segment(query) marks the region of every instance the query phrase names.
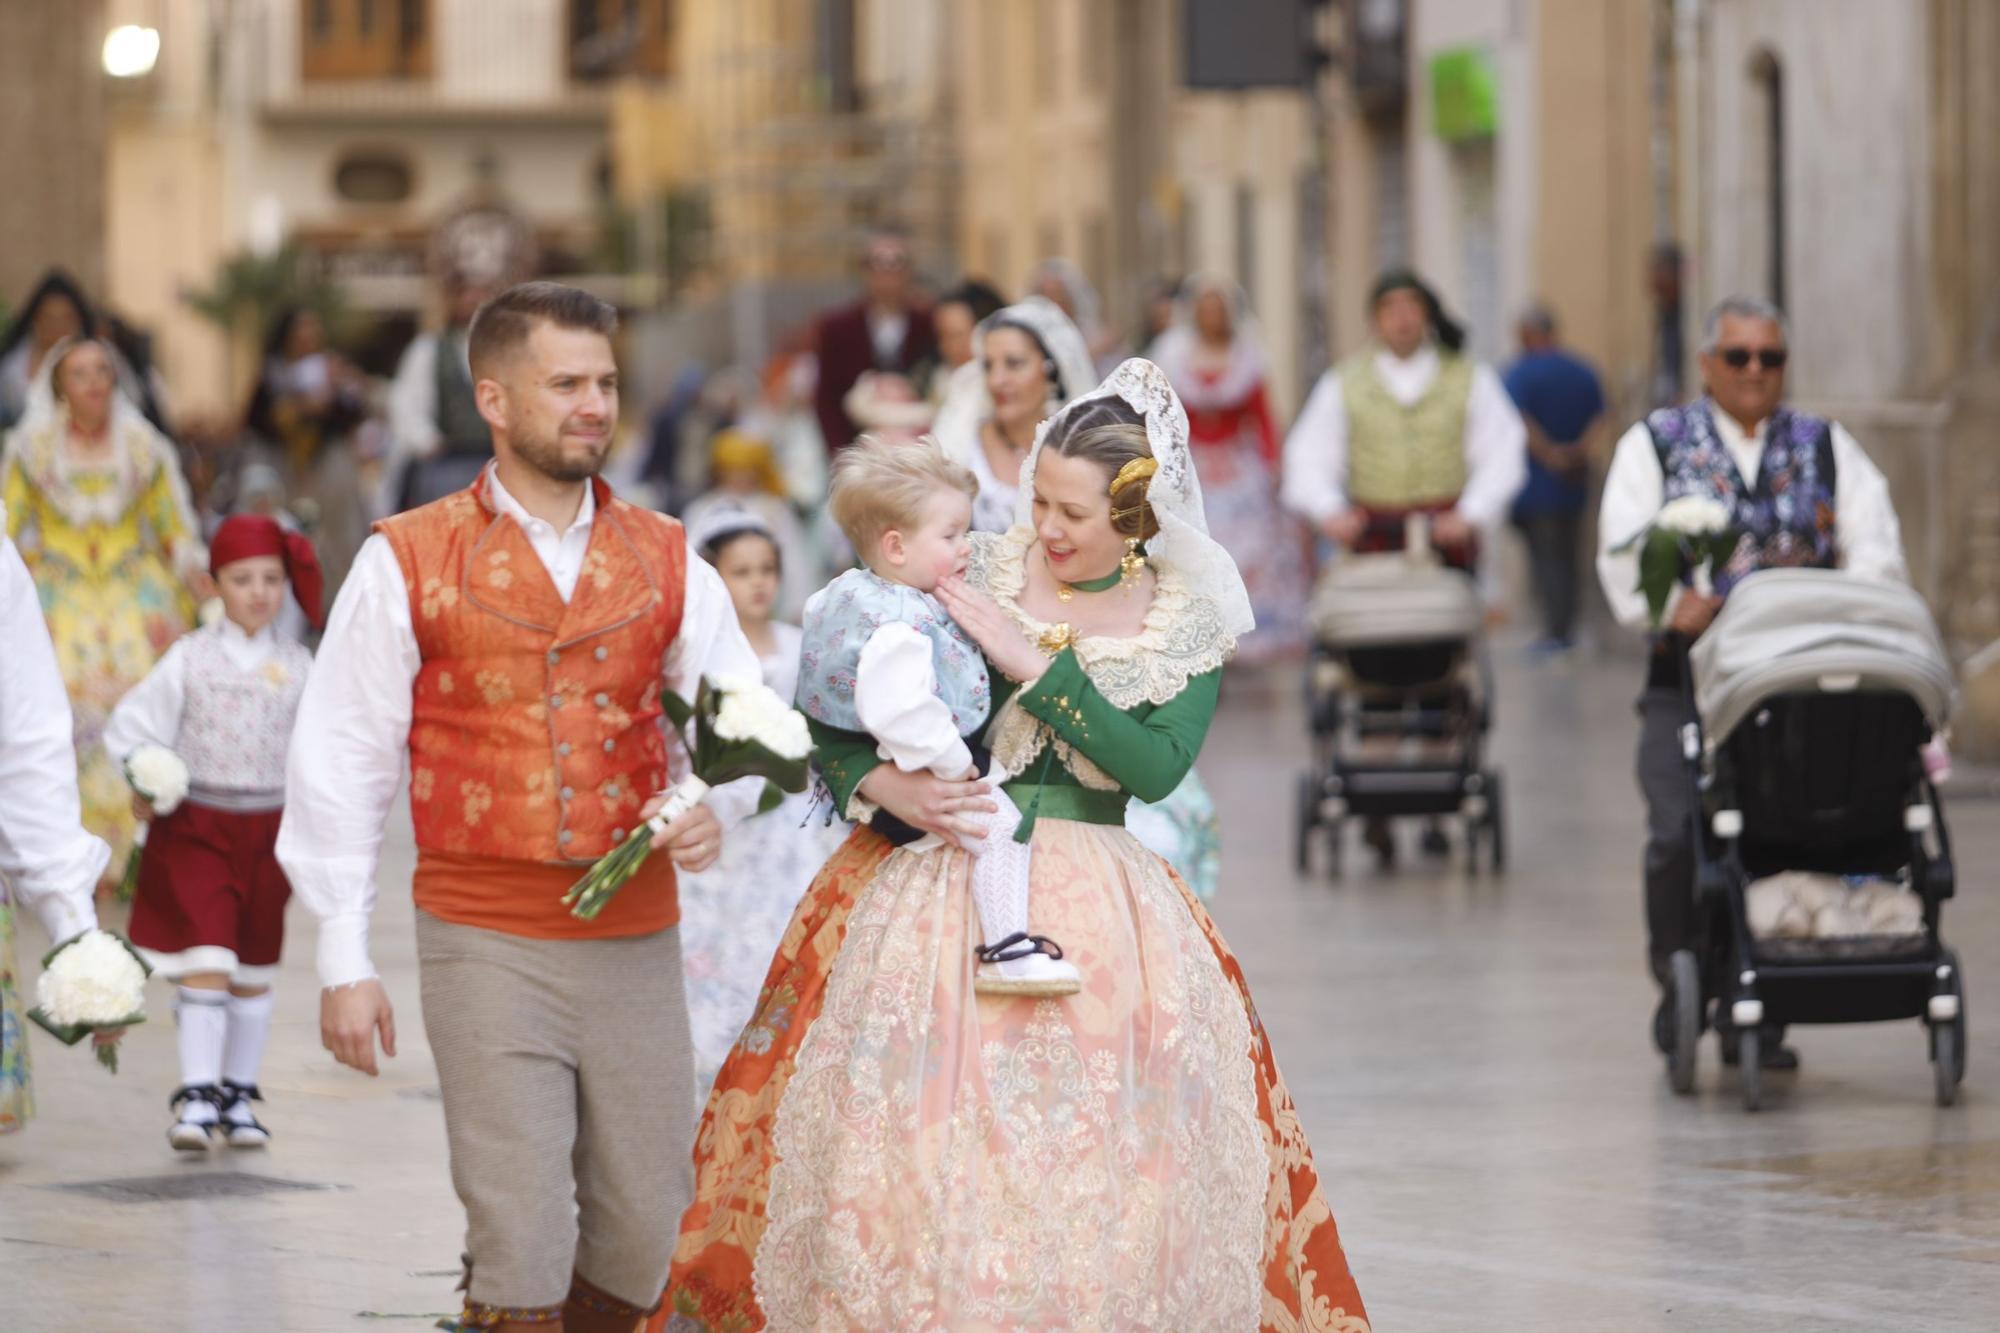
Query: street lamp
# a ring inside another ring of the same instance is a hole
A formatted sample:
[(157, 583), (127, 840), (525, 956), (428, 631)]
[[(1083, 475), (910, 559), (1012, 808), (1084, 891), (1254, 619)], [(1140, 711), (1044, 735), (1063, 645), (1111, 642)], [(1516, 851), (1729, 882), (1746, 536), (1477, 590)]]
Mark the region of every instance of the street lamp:
[(132, 79), (144, 77), (152, 72), (157, 62), (161, 46), (160, 32), (155, 28), (136, 25), (120, 25), (107, 34), (102, 51), (102, 64), (106, 73), (113, 78)]

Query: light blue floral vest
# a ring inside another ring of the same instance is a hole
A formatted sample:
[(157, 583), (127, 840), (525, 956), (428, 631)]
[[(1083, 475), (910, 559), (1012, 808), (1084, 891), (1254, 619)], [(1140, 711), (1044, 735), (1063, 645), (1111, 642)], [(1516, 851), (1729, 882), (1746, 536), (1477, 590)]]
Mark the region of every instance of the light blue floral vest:
[(864, 731), (855, 702), (856, 675), (861, 651), (877, 629), (889, 623), (905, 623), (925, 635), (932, 644), (937, 696), (947, 703), (960, 736), (970, 736), (985, 723), (991, 708), (991, 688), (982, 653), (931, 596), (859, 569), (842, 574), (810, 600), (805, 608), (797, 707), (817, 721), (846, 730)]

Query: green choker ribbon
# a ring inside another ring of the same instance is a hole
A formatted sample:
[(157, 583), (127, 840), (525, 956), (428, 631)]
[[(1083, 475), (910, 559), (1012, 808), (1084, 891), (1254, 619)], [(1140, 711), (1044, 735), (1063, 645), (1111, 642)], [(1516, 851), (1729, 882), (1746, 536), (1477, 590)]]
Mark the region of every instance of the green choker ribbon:
[(1106, 591), (1119, 584), (1125, 576), (1122, 567), (1100, 578), (1073, 582), (1058, 581), (1058, 599), (1067, 602), (1075, 591), (1095, 593)]

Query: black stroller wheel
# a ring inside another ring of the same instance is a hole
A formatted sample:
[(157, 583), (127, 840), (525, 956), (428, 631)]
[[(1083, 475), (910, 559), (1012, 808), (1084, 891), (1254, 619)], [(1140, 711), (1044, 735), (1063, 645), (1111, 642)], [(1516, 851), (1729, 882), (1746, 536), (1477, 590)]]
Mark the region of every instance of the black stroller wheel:
[(1959, 1043), (1960, 1035), (1958, 1022), (1936, 1024), (1932, 1030), (1932, 1055), (1935, 1083), (1935, 1100), (1938, 1107), (1949, 1107), (1955, 1104), (1959, 1083), (1962, 1078), (1962, 1055)]
[(1487, 775), (1488, 809), (1484, 820), (1490, 844), (1490, 861), (1492, 872), (1499, 873), (1506, 869), (1507, 849), (1505, 819), (1504, 780), (1498, 772)]
[(1689, 1095), (1694, 1089), (1701, 1024), (1702, 1002), (1698, 963), (1690, 950), (1678, 950), (1670, 956), (1670, 978), (1672, 1009), (1672, 1043), (1666, 1057), (1670, 1085), (1676, 1094)]
[(1761, 1035), (1755, 1026), (1737, 1030), (1741, 1092), (1744, 1108), (1748, 1113), (1760, 1110), (1762, 1103)]

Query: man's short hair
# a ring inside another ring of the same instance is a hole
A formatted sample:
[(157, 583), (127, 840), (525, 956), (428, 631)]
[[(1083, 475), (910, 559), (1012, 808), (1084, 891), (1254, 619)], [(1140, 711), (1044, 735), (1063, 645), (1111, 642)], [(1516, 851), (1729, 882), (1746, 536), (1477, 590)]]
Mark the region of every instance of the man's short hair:
[(482, 377), (502, 359), (524, 346), (535, 327), (546, 322), (562, 328), (591, 331), (610, 337), (618, 327), (617, 311), (610, 304), (581, 289), (554, 282), (534, 281), (515, 285), (484, 303), (475, 314), (468, 335), (468, 360), (475, 380)]
[(909, 530), (922, 522), (925, 505), (938, 490), (957, 490), (976, 500), (978, 481), (968, 469), (947, 457), (935, 440), (927, 436), (914, 441), (892, 440), (866, 434), (837, 454), (832, 468), (828, 501), (829, 512), (864, 562), (872, 561), (876, 544), (888, 530)]
[(1553, 311), (1546, 304), (1534, 303), (1523, 310), (1518, 320), (1518, 327), (1521, 331), (1533, 333), (1540, 336), (1552, 338), (1557, 334), (1557, 320)]
[(1770, 321), (1778, 327), (1782, 341), (1789, 347), (1790, 333), (1788, 320), (1780, 308), (1771, 302), (1763, 299), (1743, 296), (1730, 296), (1717, 303), (1708, 313), (1703, 324), (1703, 335), (1700, 349), (1705, 355), (1716, 350), (1720, 326), (1725, 318), (1744, 318)]

